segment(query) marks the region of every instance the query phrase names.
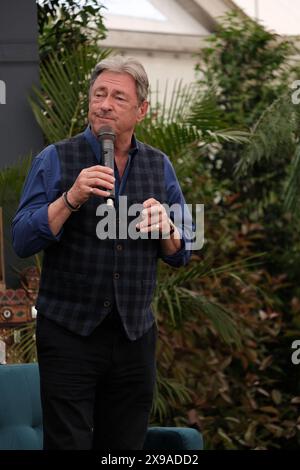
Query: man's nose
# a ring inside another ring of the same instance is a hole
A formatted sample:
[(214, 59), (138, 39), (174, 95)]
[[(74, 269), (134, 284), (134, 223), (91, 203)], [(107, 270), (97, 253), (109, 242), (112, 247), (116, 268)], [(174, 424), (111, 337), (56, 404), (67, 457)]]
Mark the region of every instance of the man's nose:
[(104, 97), (101, 101), (101, 109), (106, 110), (106, 111), (112, 109), (112, 102), (111, 97), (108, 96)]

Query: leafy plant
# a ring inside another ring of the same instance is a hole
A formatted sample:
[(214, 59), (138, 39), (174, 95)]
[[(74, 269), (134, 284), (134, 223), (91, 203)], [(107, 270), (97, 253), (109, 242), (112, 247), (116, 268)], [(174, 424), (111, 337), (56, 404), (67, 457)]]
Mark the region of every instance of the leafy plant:
[(244, 125), (249, 128), (258, 120), (268, 104), (270, 105), (275, 99), (285, 91), (290, 76), (291, 68), (289, 57), (297, 51), (293, 41), (284, 40), (274, 33), (267, 31), (263, 26), (234, 9), (223, 17), (216, 33), (208, 38), (208, 46), (203, 48), (198, 55), (200, 60), (195, 69), (202, 74), (201, 83), (208, 88), (214, 86), (217, 92), (218, 102), (228, 123), (233, 126), (239, 126)]
[(43, 64), (47, 63), (50, 56), (56, 53), (58, 57), (68, 49), (94, 43), (95, 50), (97, 42), (105, 37), (106, 33), (106, 29), (103, 21), (102, 12), (103, 6), (96, 0), (38, 0), (37, 4), (38, 14), (39, 40), (39, 49), (40, 59)]
[[(291, 65), (290, 56), (295, 50), (294, 45), (265, 30), (262, 26), (235, 12), (226, 16), (221, 27), (210, 40), (211, 45), (200, 54), (203, 62), (197, 67), (203, 74), (201, 83), (208, 88), (213, 85), (217, 93), (217, 102), (224, 112), (227, 122), (252, 128), (250, 142), (243, 147), (230, 144), (226, 144), (216, 150), (204, 166), (209, 179), (217, 189), (217, 207), (212, 205), (213, 213), (206, 227), (206, 237), (215, 241), (216, 232), (213, 222), (223, 220), (221, 224), (224, 235), (217, 256), (222, 259), (238, 259), (242, 256), (264, 253), (260, 269), (255, 268), (248, 278), (249, 289), (253, 278), (257, 298), (250, 301), (243, 288), (243, 303), (237, 305), (237, 310), (248, 323), (243, 336), (247, 337), (241, 351), (227, 367), (227, 388), (232, 395), (231, 402), (217, 400), (218, 414), (214, 415), (210, 401), (206, 412), (204, 406), (200, 413), (207, 427), (213, 426), (208, 432), (207, 441), (213, 448), (265, 448), (278, 447), (297, 448), (299, 444), (299, 434), (297, 430), (297, 392), (299, 385), (297, 380), (291, 380), (290, 341), (299, 335), (298, 287), (300, 250), (299, 239), (299, 222), (296, 210), (294, 218), (289, 211), (294, 207), (298, 196), (298, 176), (299, 107), (292, 104), (289, 83), (297, 72), (297, 65)], [(227, 283), (220, 286), (220, 294), (232, 296), (232, 286), (228, 293)], [(255, 381), (242, 382), (242, 370)], [(268, 325), (268, 318), (274, 320), (274, 325)]]
[(39, 89), (35, 89), (35, 96), (30, 99), (31, 105), (35, 116), (42, 129), (47, 142), (55, 142), (72, 136), (81, 131), (85, 126), (87, 121), (88, 93), (89, 76), (96, 63), (107, 56), (110, 52), (98, 49), (97, 54), (92, 46), (84, 45), (71, 50), (67, 50), (58, 55), (56, 54), (50, 55), (47, 64), (41, 67), (40, 76), (41, 85)]
[(29, 363), (37, 361), (37, 355), (35, 343), (35, 329), (36, 325), (34, 321), (19, 327), (17, 327), (11, 330), (10, 334), (12, 338), (12, 344), (8, 351), (7, 361), (13, 363)]

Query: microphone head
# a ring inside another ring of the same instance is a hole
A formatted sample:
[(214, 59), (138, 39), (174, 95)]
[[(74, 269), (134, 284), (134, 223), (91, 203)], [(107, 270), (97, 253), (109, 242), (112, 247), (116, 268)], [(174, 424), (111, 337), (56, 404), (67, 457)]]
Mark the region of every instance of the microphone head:
[(109, 126), (105, 125), (101, 127), (100, 128), (97, 133), (98, 140), (101, 142), (104, 140), (110, 140), (114, 142), (115, 138), (115, 133), (113, 129)]

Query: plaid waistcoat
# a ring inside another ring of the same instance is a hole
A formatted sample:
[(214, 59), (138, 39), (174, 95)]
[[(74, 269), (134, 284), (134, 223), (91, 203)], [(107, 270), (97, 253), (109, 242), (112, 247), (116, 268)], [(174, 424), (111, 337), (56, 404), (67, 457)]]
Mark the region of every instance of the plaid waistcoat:
[[(83, 336), (88, 336), (116, 305), (129, 340), (135, 340), (142, 336), (153, 324), (154, 319), (151, 307), (152, 298), (156, 283), (157, 260), (159, 251), (159, 240), (143, 239), (113, 239), (100, 240), (96, 234), (96, 227), (102, 217), (96, 216), (96, 209), (105, 199), (93, 195), (78, 211), (73, 213), (65, 223), (60, 241), (52, 244), (45, 250), (37, 305), (37, 309), (44, 315), (72, 331)], [(146, 199), (153, 197), (162, 203), (166, 202), (163, 153), (138, 141), (138, 152), (133, 158), (123, 195), (128, 196), (128, 207), (134, 203), (143, 203)], [(82, 169), (99, 164), (89, 144), (82, 133), (73, 138), (56, 144), (61, 166), (61, 192), (68, 190), (72, 185)], [(128, 223), (137, 216), (128, 217)]]

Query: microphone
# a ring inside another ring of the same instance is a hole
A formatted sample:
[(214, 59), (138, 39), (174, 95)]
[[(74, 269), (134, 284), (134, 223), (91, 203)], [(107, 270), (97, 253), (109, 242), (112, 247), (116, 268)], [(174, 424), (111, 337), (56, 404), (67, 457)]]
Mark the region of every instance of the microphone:
[[(104, 159), (104, 166), (108, 167), (114, 170), (114, 147), (115, 133), (113, 129), (109, 126), (105, 125), (100, 128), (97, 134), (98, 140), (100, 142)], [(115, 192), (114, 187), (110, 191), (110, 197), (107, 198), (107, 205), (114, 207)]]

